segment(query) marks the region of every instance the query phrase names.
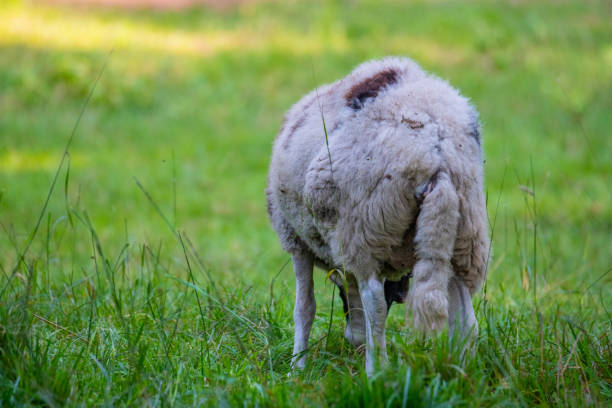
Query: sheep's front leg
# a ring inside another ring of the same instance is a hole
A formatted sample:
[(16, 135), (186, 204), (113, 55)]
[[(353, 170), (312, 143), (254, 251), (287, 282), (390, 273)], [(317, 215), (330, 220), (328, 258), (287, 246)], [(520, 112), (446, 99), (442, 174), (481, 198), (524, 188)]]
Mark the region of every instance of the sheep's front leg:
[(359, 289), (364, 310), (366, 331), (366, 372), (369, 377), (373, 374), (378, 356), (384, 365), (387, 361), (387, 356), (385, 336), (385, 326), (387, 311), (387, 306), (385, 298), (383, 281), (378, 276), (372, 276), (364, 280), (359, 280)]
[(473, 307), (472, 298), (466, 285), (463, 280), (459, 276), (454, 276), (449, 280), (448, 287), (449, 300), (448, 313), (448, 321), (450, 338), (452, 339), (456, 336), (461, 341), (465, 340), (465, 336), (475, 336), (478, 330), (478, 326)]
[(316, 308), (316, 304), (314, 294), (313, 271), (313, 256), (307, 253), (301, 252), (292, 255), (292, 259), (296, 280), (296, 297), (294, 309), (294, 344), (292, 362), (292, 368), (302, 369), (305, 365), (305, 358), (304, 351), (307, 349), (309, 333), (314, 319)]

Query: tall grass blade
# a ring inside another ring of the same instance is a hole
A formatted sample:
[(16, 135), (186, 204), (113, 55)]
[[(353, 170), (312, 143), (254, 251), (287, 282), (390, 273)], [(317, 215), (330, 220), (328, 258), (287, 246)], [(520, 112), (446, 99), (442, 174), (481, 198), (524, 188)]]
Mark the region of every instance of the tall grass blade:
[(46, 198), (35, 225), (26, 242), (25, 246), (20, 255), (8, 281), (0, 292), (0, 300), (2, 299), (6, 289), (11, 282), (15, 275), (21, 262), (23, 262), (37, 233), (43, 218), (45, 214), (59, 176), (61, 170), (67, 157), (79, 124), (91, 99), (100, 79), (106, 68), (111, 55), (113, 51), (111, 50), (107, 56), (104, 63), (97, 76), (84, 102), (83, 103), (79, 114), (67, 141), (61, 158), (50, 187), (47, 194)]

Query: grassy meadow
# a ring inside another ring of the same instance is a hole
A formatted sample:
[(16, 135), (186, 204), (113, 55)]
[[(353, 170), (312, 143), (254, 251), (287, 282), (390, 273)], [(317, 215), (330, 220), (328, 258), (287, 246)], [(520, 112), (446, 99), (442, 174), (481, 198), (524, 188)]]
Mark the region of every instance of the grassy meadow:
[[(9, 0), (0, 2), (0, 406), (466, 406), (611, 406), (612, 395), (612, 5), (604, 0), (522, 1), (254, 1), (223, 9), (202, 7), (171, 11), (66, 8)], [(486, 189), (493, 248), (487, 284), (474, 300), (481, 329), (474, 355), (463, 359), (449, 346), (446, 334), (425, 338), (404, 323), (404, 306), (393, 305), (387, 326), (390, 366), (369, 380), (363, 372), (363, 354), (344, 341), (342, 304), (322, 271), (314, 271), (318, 310), (310, 339), (309, 362), (304, 372), (291, 373), (293, 277), (289, 256), (282, 251), (266, 216), (264, 190), (272, 143), (285, 111), (309, 89), (342, 77), (361, 61), (387, 55), (406, 55), (447, 80), (472, 99), (482, 115)]]

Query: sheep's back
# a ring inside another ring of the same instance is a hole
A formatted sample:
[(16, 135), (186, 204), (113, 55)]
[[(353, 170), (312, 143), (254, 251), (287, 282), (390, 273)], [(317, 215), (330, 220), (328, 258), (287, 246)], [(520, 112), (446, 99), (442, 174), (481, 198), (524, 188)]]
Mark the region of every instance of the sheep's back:
[[(479, 209), (470, 209), (469, 199), (482, 199), (482, 166), (477, 114), (466, 99), (444, 81), (427, 75), (410, 60), (393, 58), (362, 64), (346, 77), (336, 82), (319, 88), (304, 97), (289, 110), (275, 142), (268, 181), (268, 204), (272, 221), (286, 250), (305, 248), (313, 252), (325, 265), (340, 265), (396, 270), (412, 267), (412, 236), (410, 232), (418, 211), (418, 204), (414, 195), (415, 189), (441, 169), (448, 171), (462, 201), (466, 220), (461, 227), (468, 227), (477, 221)], [(471, 239), (469, 228), (463, 228), (459, 233), (458, 246), (457, 265), (467, 272), (470, 262), (461, 254), (469, 250), (463, 243)]]

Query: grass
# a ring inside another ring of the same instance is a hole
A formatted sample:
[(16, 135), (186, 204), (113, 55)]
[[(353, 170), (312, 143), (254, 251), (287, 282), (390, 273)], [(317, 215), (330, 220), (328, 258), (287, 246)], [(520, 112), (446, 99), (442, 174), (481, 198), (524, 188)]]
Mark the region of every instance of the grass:
[[(612, 401), (611, 289), (612, 247), (611, 157), (612, 10), (606, 2), (569, 0), (561, 2), (472, 2), (467, 5), (455, 1), (383, 2), (252, 2), (222, 12), (201, 8), (177, 12), (74, 10), (10, 1), (0, 5), (0, 399), (7, 406), (173, 405), (354, 406), (608, 406)], [(462, 360), (450, 347), (444, 334), (427, 339), (403, 325), (403, 307), (393, 306), (387, 327), (390, 366), (369, 381), (362, 372), (363, 356), (342, 339), (343, 319), (337, 297), (328, 338), (332, 293), (322, 271), (315, 280), (318, 308), (310, 343), (308, 367), (300, 374), (291, 374), (293, 278), (291, 268), (267, 221), (263, 191), (272, 140), (288, 107), (318, 83), (334, 81), (362, 60), (389, 54), (409, 55), (468, 94), (480, 111), (484, 127), (486, 187), (494, 250), (486, 288), (474, 299), (481, 330), (475, 356)], [(47, 207), (41, 212), (72, 128), (81, 117)], [(83, 114), (82, 106), (104, 64), (105, 70)]]

